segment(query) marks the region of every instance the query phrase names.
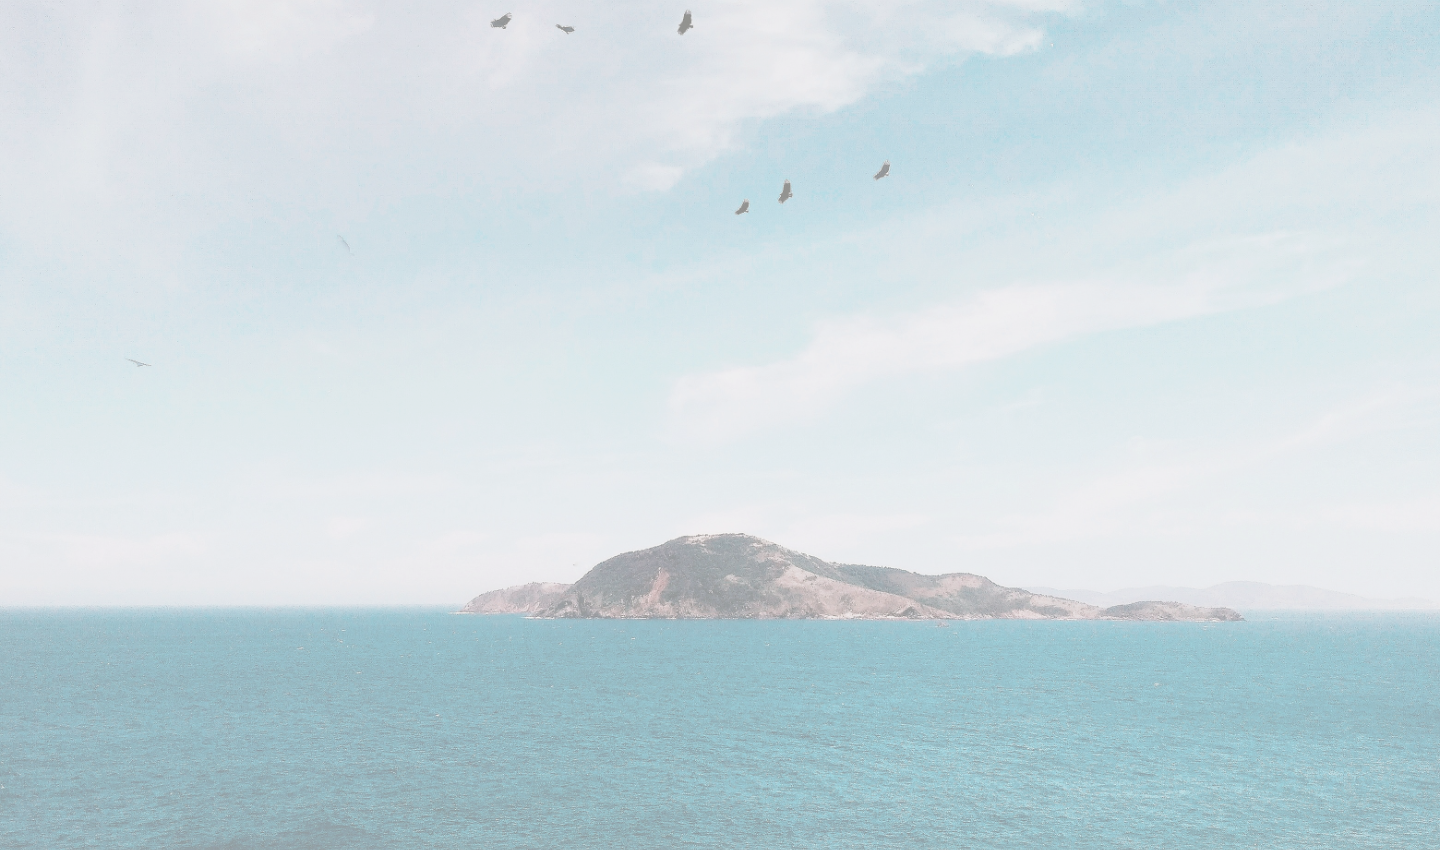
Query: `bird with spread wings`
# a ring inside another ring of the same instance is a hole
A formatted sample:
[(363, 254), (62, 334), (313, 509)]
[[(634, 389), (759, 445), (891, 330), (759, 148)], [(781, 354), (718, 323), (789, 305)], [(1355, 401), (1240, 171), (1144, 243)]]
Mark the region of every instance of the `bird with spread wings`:
[(496, 20), (492, 20), (490, 24), (492, 28), (498, 28), (505, 29), (512, 20), (512, 15), (508, 12)]
[(739, 208), (735, 211), (735, 215), (739, 215), (741, 214), (748, 213), (750, 202), (745, 198)]
[(886, 160), (878, 172), (873, 176), (876, 181), (889, 175), (890, 168), (890, 164), (888, 160)]
[(147, 363), (136, 360), (132, 358), (125, 358), (130, 362), (131, 362), (137, 367), (147, 367), (152, 365)]
[(678, 33), (683, 36), (688, 30), (693, 28), (693, 22), (691, 10), (686, 10), (682, 18), (682, 20), (678, 28)]
[(567, 35), (574, 32), (574, 27), (572, 26), (556, 24), (556, 28), (567, 34)]
[(791, 183), (789, 180), (785, 180), (783, 186), (782, 191), (779, 197), (779, 203), (783, 204), (794, 195), (791, 190)]

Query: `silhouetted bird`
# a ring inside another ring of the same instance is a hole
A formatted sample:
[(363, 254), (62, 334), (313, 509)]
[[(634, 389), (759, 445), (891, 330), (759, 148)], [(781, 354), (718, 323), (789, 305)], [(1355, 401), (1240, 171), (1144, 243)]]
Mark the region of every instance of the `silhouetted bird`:
[(343, 236), (337, 234), (337, 239), (342, 246), (347, 250), (347, 252), (353, 253), (348, 243)]
[(136, 367), (147, 367), (152, 365), (130, 358), (125, 358), (130, 362), (136, 365)]
[(508, 12), (499, 18), (491, 21), (492, 28), (498, 28), (505, 29), (512, 20), (512, 15)]
[(749, 208), (749, 203), (748, 199), (744, 199), (741, 205), (735, 212), (736, 215), (747, 213)]
[(874, 179), (878, 180), (889, 175), (890, 168), (890, 164), (888, 160), (886, 160), (878, 172), (874, 175)]
[(686, 10), (684, 14), (681, 22), (678, 28), (678, 33), (683, 36), (688, 30), (693, 28), (692, 16), (691, 11)]
[(574, 33), (574, 27), (570, 26), (565, 26), (557, 24), (556, 27), (566, 34)]
[(789, 180), (785, 180), (779, 199), (779, 203), (783, 204), (794, 195), (791, 190), (791, 183)]

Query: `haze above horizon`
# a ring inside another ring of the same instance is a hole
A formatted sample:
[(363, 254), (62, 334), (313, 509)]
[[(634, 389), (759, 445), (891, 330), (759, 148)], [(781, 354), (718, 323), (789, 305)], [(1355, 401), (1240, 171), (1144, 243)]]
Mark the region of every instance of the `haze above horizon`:
[(915, 2), (870, 9), (831, 0), (740, 1), (695, 11), (695, 29), (677, 37), (680, 7), (640, 0), (597, 6), (538, 0), (501, 29), (489, 25), (504, 9), (446, 2), (387, 6), (371, 0), (267, 0), (116, 8), (19, 0), (0, 11), (0, 561), (0, 605), (443, 604), (525, 581), (573, 581), (599, 560), (691, 533), (748, 532), (830, 561), (983, 575), (1010, 587), (1209, 586), (1233, 580), (1316, 586), (1375, 598), (1440, 598), (1440, 263), (1439, 11), (1433, 3)]

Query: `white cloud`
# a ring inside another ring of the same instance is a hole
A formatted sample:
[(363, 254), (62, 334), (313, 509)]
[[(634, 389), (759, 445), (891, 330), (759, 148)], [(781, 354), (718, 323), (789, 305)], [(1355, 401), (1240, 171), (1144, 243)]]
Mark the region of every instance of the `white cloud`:
[[(388, 552), (382, 560), (362, 559), (363, 585), (352, 579), (349, 586), (361, 595), (415, 603), (464, 600), (482, 592), (532, 581), (573, 581), (599, 561), (615, 555), (621, 545), (604, 535), (582, 532), (560, 532), (511, 536), (463, 528), (456, 528), (407, 540), (399, 551)], [(395, 587), (395, 575), (407, 576), (403, 589)]]
[(306, 341), (312, 351), (329, 360), (335, 361), (344, 359), (340, 351), (326, 342), (312, 338)]
[(1398, 385), (1378, 390), (1328, 412), (1303, 429), (1283, 440), (1276, 450), (1300, 450), (1341, 442), (1364, 434), (1418, 427), (1434, 427), (1438, 424), (1435, 403), (1440, 397), (1440, 387)]
[(665, 111), (662, 124), (679, 145), (699, 149), (724, 144), (732, 122), (752, 117), (765, 117), (803, 106), (829, 110), (851, 102), (884, 67), (887, 60), (881, 52), (851, 46), (843, 32), (836, 5), (822, 2), (779, 3), (740, 2), (716, 9), (706, 34), (684, 45), (693, 63), (677, 78), (664, 82), (662, 90), (674, 98), (674, 108)]
[(219, 40), (227, 52), (251, 56), (262, 55), (273, 61), (324, 51), (372, 27), (376, 18), (375, 12), (362, 9), (362, 4), (345, 0), (221, 0), (191, 8), (192, 13), (212, 26)]
[(557, 34), (545, 19), (553, 16), (546, 7), (534, 7), (516, 17), (502, 30), (490, 26), (490, 22), (504, 14), (481, 2), (464, 13), (464, 42), (461, 47), (461, 64), (467, 74), (485, 79), (485, 88), (496, 91), (518, 84), (531, 69), (534, 61)]
[[(1101, 476), (1058, 497), (1051, 510), (998, 517), (995, 532), (962, 535), (952, 540), (965, 550), (1006, 549), (1017, 546), (1038, 546), (1133, 532), (1187, 532), (1189, 524), (1185, 518), (1150, 507), (1207, 480), (1244, 471), (1281, 457), (1407, 425), (1407, 412), (1437, 396), (1433, 389), (1392, 389), (1325, 413), (1297, 432), (1250, 447), (1178, 457), (1168, 462), (1142, 462), (1134, 467)], [(1424, 524), (1435, 520), (1437, 503), (1417, 502), (1386, 506), (1347, 506), (1318, 512), (1325, 519), (1357, 527), (1414, 526), (1406, 530), (1424, 530)], [(1281, 516), (1288, 526), (1302, 526), (1314, 520), (1294, 513), (1262, 514), (1227, 511), (1219, 522), (1234, 524)], [(1153, 445), (1146, 445), (1135, 455), (1142, 460), (1152, 454)]]
[(339, 541), (350, 538), (362, 531), (369, 525), (369, 520), (362, 517), (336, 516), (330, 518), (325, 525), (326, 533), (331, 539)]
[[(1040, 388), (1034, 387), (1024, 393), (1013, 401), (1002, 403), (995, 408), (996, 413), (1008, 414), (1042, 407), (1046, 402), (1045, 394)], [(940, 428), (948, 428), (953, 427), (948, 423), (936, 425)]]
[(84, 534), (58, 536), (41, 541), (59, 549), (66, 563), (94, 568), (108, 568), (139, 565), (148, 566), (191, 559), (205, 555), (209, 547), (202, 537), (193, 533), (173, 532), (139, 537)]
[[(642, 167), (678, 168), (698, 164), (733, 146), (745, 122), (779, 116), (796, 110), (831, 111), (859, 100), (882, 83), (918, 73), (966, 53), (1010, 55), (1037, 47), (1041, 39), (1037, 15), (1057, 10), (1012, 2), (972, 3), (903, 2), (877, 5), (829, 0), (792, 0), (788, 2), (741, 0), (702, 11), (695, 31), (678, 40), (667, 30), (652, 41), (637, 38), (633, 46), (647, 45), (643, 53), (629, 49), (641, 72), (621, 81), (607, 78), (605, 85), (620, 84), (612, 93), (593, 92), (591, 98), (631, 125), (636, 153), (664, 157), (643, 162)], [(628, 13), (628, 22), (667, 14), (669, 8), (647, 3)], [(592, 113), (593, 126), (604, 121)]]
[(628, 174), (628, 182), (637, 188), (644, 190), (662, 191), (671, 188), (683, 177), (684, 169), (678, 166), (647, 163), (633, 167)]
[(1143, 461), (1102, 475), (1061, 495), (1045, 510), (1005, 515), (994, 519), (985, 530), (959, 535), (954, 539), (961, 549), (970, 551), (999, 550), (1110, 537), (1137, 533), (1173, 533), (1186, 531), (1193, 517), (1182, 517), (1181, 527), (1156, 507), (1160, 501), (1228, 470), (1223, 466), (1191, 457), (1154, 461)]
[[(962, 12), (941, 23), (940, 30), (953, 45), (965, 50), (1000, 56), (1008, 56), (1036, 49), (1040, 46), (1044, 34), (1038, 29), (1016, 27), (991, 17)], [(1027, 4), (1017, 3), (1022, 9)]]
[(952, 370), (1084, 335), (1193, 317), (1255, 301), (1236, 292), (1241, 282), (1225, 275), (1201, 273), (1179, 281), (1153, 284), (1118, 281), (1085, 281), (1011, 285), (984, 291), (963, 300), (888, 319), (859, 316), (820, 323), (810, 344), (795, 357), (767, 365), (735, 368), (683, 377), (676, 384), (668, 401), (672, 429), (683, 438), (711, 442), (731, 439), (772, 426), (815, 417), (851, 390), (884, 378), (929, 371)]
[(320, 480), (295, 480), (279, 481), (271, 490), (276, 498), (374, 498), (396, 496), (417, 496), (428, 493), (440, 493), (456, 485), (447, 475), (419, 475), (376, 473), (359, 473)]
[(552, 581), (574, 581), (595, 564), (616, 554), (623, 545), (607, 535), (587, 532), (552, 532), (540, 534), (520, 536), (495, 543), (482, 551), (470, 553), (465, 574), (467, 583), (474, 583), (475, 593), (535, 580)]
[(24, 486), (0, 474), (0, 507), (11, 508), (16, 508), (35, 505), (41, 500), (41, 494), (33, 488)]
[(692, 517), (677, 525), (677, 534), (711, 534), (740, 533), (753, 534), (805, 552), (834, 554), (855, 548), (882, 534), (920, 527), (930, 522), (930, 517), (914, 513), (879, 514), (847, 513), (812, 513), (799, 504), (774, 501), (770, 503), (748, 504)]
[(449, 531), (431, 539), (421, 541), (417, 547), (420, 554), (420, 560), (453, 559), (462, 556), (469, 556), (475, 548), (483, 544), (491, 538), (488, 534), (462, 529)]
[(922, 514), (877, 514), (834, 513), (804, 515), (789, 522), (777, 536), (787, 546), (811, 553), (826, 552), (831, 560), (841, 557), (839, 553), (860, 550), (872, 545), (877, 538), (884, 539), (896, 532), (907, 531), (923, 527), (930, 523), (932, 517)]
[[(649, 0), (582, 7), (541, 0), (516, 12), (515, 21), (505, 32), (488, 26), (494, 12), (467, 4), (382, 4), (373, 0), (269, 0), (199, 4), (165, 0), (143, 6), (94, 10), (21, 0), (0, 10), (0, 148), (0, 231), (22, 248), (11, 268), (33, 264), (49, 274), (171, 292), (202, 285), (191, 268), (196, 245), (235, 231), (236, 222), (275, 221), (315, 210), (352, 223), (409, 198), (547, 192), (586, 183), (601, 191), (662, 191), (741, 141), (757, 122), (796, 112), (828, 112), (858, 101), (881, 86), (976, 52), (1006, 55), (1038, 43), (1038, 26), (1052, 11), (1025, 3), (908, 2), (880, 8), (831, 0), (743, 0), (700, 11), (696, 30), (680, 38), (674, 7)], [(561, 17), (578, 27), (570, 38), (553, 29)]]
[(778, 541), (787, 539), (783, 530), (789, 519), (804, 509), (800, 505), (779, 501), (770, 501), (729, 505), (719, 510), (709, 510), (685, 517), (664, 532), (670, 538), (687, 535), (718, 533), (746, 533)]
[(546, 534), (536, 534), (530, 537), (521, 537), (513, 544), (519, 552), (535, 552), (544, 555), (564, 556), (568, 555), (587, 556), (605, 546), (606, 534), (594, 534), (586, 532), (551, 532)]
[(1347, 528), (1388, 533), (1405, 533), (1410, 532), (1431, 533), (1440, 532), (1440, 498), (1394, 502), (1345, 504), (1322, 510), (1321, 515), (1325, 521), (1335, 523)]

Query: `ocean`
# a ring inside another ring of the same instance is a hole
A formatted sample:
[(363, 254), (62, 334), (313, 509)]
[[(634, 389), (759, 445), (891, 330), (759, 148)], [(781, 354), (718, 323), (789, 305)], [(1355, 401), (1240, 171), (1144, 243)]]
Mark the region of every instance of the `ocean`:
[(980, 621), (956, 623), (835, 621), (543, 621), (408, 609), (226, 610), (0, 610), (0, 847), (306, 850), (453, 848), (1257, 848), (1440, 848), (1440, 617), (1422, 614), (1266, 614), (1235, 624)]

